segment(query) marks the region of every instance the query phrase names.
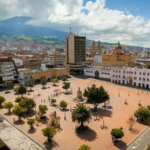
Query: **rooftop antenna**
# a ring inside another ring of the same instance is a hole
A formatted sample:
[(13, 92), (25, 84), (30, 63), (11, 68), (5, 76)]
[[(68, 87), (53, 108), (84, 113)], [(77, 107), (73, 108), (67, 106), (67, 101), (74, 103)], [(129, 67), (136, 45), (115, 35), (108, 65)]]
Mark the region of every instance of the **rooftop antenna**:
[(72, 28), (70, 26), (69, 30), (70, 28), (70, 36), (72, 34), (72, 30), (71, 32)]

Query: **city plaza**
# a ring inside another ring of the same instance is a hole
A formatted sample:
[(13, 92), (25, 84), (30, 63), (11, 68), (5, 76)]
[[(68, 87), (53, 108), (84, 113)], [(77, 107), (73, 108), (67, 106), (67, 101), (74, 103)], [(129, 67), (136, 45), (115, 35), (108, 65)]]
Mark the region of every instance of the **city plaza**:
[[(18, 117), (12, 114), (9, 116), (6, 109), (1, 109), (1, 114), (5, 116), (12, 123), (16, 121), (15, 125), (35, 140), (41, 145), (46, 148), (50, 150), (75, 150), (79, 148), (81, 144), (86, 144), (90, 146), (92, 150), (115, 150), (119, 149), (124, 148), (142, 131), (149, 127), (147, 125), (136, 122), (133, 128), (135, 130), (131, 131), (129, 129), (129, 125), (127, 122), (130, 116), (134, 114), (135, 110), (137, 110), (140, 102), (142, 106), (147, 106), (149, 103), (149, 93), (145, 89), (145, 91), (137, 89), (126, 87), (112, 83), (90, 78), (85, 77), (81, 78), (76, 77), (72, 77), (67, 80), (71, 83), (71, 88), (68, 90), (69, 94), (65, 94), (65, 92), (62, 88), (63, 81), (61, 81), (54, 87), (50, 81), (46, 86), (46, 89), (42, 89), (42, 85), (39, 84), (33, 87), (33, 92), (30, 92), (30, 95), (26, 94), (26, 97), (34, 98), (37, 105), (35, 111), (38, 112), (38, 105), (42, 104), (47, 105), (48, 109), (46, 116), (49, 118), (49, 116), (52, 112), (56, 111), (57, 115), (61, 117), (60, 124), (60, 128), (57, 133), (54, 137), (53, 142), (49, 144), (47, 142), (47, 138), (43, 136), (42, 132), (41, 130), (46, 127), (48, 120), (39, 123), (39, 126), (34, 125), (34, 131), (29, 133), (29, 126), (27, 123), (27, 118), (22, 118), (22, 122), (18, 122)], [(71, 115), (71, 109), (78, 104), (72, 100), (77, 96), (78, 87), (83, 93), (85, 88), (90, 87), (93, 83), (98, 87), (102, 85), (110, 95), (110, 102), (106, 108), (101, 107), (105, 104), (99, 104), (97, 114), (93, 113), (93, 105), (85, 104), (91, 109), (92, 115), (92, 121), (88, 124), (89, 129), (82, 133), (76, 133), (75, 130), (77, 123), (72, 122)], [(51, 106), (50, 105), (48, 98), (55, 94), (55, 89), (59, 89), (62, 93), (54, 97), (57, 101), (58, 106), (61, 100), (65, 100), (68, 104), (66, 111), (61, 111), (59, 108)], [(110, 133), (113, 128), (123, 128), (124, 136), (116, 145), (113, 144)], [(7, 102), (11, 101), (15, 105), (15, 98), (19, 96), (15, 94), (12, 89), (10, 94), (6, 94), (2, 91), (0, 95), (5, 97)], [(28, 117), (35, 118), (35, 113)], [(103, 124), (106, 128), (104, 129), (100, 129)], [(125, 105), (125, 100), (129, 104)]]

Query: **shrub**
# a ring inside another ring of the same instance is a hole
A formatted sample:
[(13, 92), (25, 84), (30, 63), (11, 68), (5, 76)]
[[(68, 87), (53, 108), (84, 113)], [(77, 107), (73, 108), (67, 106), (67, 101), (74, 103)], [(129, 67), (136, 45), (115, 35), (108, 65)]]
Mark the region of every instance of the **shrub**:
[(91, 150), (91, 147), (87, 145), (83, 144), (83, 146), (82, 144), (78, 150)]
[(3, 102), (4, 104), (5, 98), (3, 96), (0, 96), (0, 106), (1, 106)]
[(117, 139), (122, 138), (124, 135), (123, 131), (119, 129), (112, 129), (111, 134), (113, 136)]
[(60, 107), (64, 108), (63, 109), (67, 107), (67, 102), (63, 101), (60, 102)]
[(5, 109), (8, 109), (9, 114), (11, 112), (11, 108), (13, 108), (13, 106), (14, 106), (12, 102), (7, 102), (9, 103), (5, 103), (4, 106)]

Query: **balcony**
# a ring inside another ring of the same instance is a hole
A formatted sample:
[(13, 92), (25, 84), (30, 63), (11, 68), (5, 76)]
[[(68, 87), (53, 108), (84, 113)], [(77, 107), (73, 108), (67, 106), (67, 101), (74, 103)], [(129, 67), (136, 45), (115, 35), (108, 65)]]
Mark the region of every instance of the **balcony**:
[(9, 81), (12, 80), (10, 81), (14, 80), (14, 76), (10, 76), (12, 77), (3, 77), (3, 81)]

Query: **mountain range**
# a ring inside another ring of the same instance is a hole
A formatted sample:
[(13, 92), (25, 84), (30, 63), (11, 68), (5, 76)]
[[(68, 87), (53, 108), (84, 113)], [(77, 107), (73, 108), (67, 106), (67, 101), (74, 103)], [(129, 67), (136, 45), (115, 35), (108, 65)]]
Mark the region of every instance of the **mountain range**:
[[(32, 20), (32, 18), (24, 16), (20, 16), (22, 17), (14, 17), (9, 19), (3, 20), (0, 21), (0, 40), (7, 40), (13, 39), (13, 41), (20, 41), (33, 42), (43, 44), (58, 45), (65, 45), (65, 37), (67, 33), (68, 32), (65, 32), (57, 30), (50, 28), (40, 27), (28, 25), (24, 24), (28, 21)], [(113, 47), (117, 44), (111, 43), (102, 42), (102, 47), (108, 47), (106, 46)], [(138, 48), (143, 49), (143, 47), (137, 46), (131, 46), (123, 45), (123, 47), (136, 48), (136, 49)], [(91, 40), (87, 40), (87, 47), (91, 47)]]

